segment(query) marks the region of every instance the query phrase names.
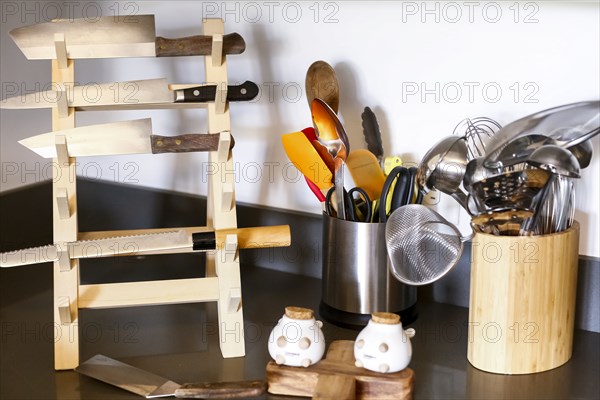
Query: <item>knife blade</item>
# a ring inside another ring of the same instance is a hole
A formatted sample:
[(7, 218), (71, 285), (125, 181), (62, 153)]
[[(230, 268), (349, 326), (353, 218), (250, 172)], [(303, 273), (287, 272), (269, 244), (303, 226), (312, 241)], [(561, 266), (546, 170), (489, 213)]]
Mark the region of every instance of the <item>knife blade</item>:
[[(54, 39), (55, 34), (64, 34), (68, 59), (97, 58), (185, 56), (210, 55), (212, 48), (212, 36), (200, 35), (176, 39), (169, 39), (161, 37), (156, 37), (154, 15), (132, 15), (130, 16), (120, 16), (100, 17), (91, 22), (86, 18), (72, 19), (59, 19), (48, 22), (21, 27), (10, 31), (10, 36), (28, 59), (56, 59), (56, 49)], [(223, 36), (223, 54), (242, 54), (245, 49), (245, 41), (238, 33), (232, 33)]]
[[(135, 154), (151, 154), (174, 153), (206, 151), (217, 151), (220, 138), (220, 134), (187, 134), (176, 136), (167, 136), (153, 135), (151, 118), (94, 125), (50, 132), (30, 137), (19, 141), (19, 143), (45, 158), (55, 158), (57, 154), (55, 143), (55, 135), (64, 135), (66, 138), (68, 155), (72, 157)], [(230, 148), (234, 146), (235, 142), (232, 136)]]
[[(66, 96), (68, 106), (80, 110), (100, 109), (104, 107), (119, 106), (138, 108), (142, 105), (177, 103), (202, 103), (215, 101), (217, 85), (203, 85), (186, 89), (170, 90), (165, 78), (156, 79), (81, 85), (65, 85), (62, 92), (56, 90), (60, 87), (56, 84), (54, 90), (49, 90), (5, 98), (0, 103), (0, 109), (32, 109), (56, 107), (61, 100), (62, 95)], [(259, 89), (256, 83), (247, 80), (244, 84), (227, 86), (227, 101), (250, 101), (258, 95)]]
[(75, 370), (79, 373), (147, 398), (153, 398), (173, 396), (180, 398), (226, 399), (231, 398), (246, 398), (260, 396), (266, 392), (266, 382), (258, 380), (252, 381), (208, 383), (186, 384), (182, 385), (144, 370), (99, 354), (80, 364)]
[(227, 235), (234, 234), (238, 235), (238, 249), (281, 247), (290, 246), (290, 230), (288, 224), (278, 226), (268, 226), (219, 230), (212, 230), (208, 229), (191, 232), (186, 228), (175, 229), (172, 231), (124, 236), (117, 236), (69, 242), (0, 253), (0, 267), (5, 268), (34, 264), (58, 261), (60, 256), (67, 250), (70, 259), (97, 258), (140, 255), (163, 250), (190, 249), (201, 252), (221, 249), (225, 247)]

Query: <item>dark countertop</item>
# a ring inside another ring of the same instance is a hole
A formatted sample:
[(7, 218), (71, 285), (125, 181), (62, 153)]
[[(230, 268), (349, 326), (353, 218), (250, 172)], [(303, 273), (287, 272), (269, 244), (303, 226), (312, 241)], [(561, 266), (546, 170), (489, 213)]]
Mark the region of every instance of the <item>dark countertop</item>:
[[(218, 345), (216, 305), (207, 303), (80, 311), (81, 361), (101, 353), (182, 383), (187, 382), (256, 379), (264, 378), (266, 364), (269, 360), (267, 342), (271, 328), (283, 313), (285, 305), (296, 305), (317, 309), (320, 298), (320, 280), (242, 265), (246, 345), (246, 357), (223, 360)], [(572, 359), (565, 365), (544, 373), (516, 376), (490, 374), (473, 368), (466, 359), (468, 309), (435, 303), (418, 303), (419, 319), (411, 326), (416, 329), (411, 366), (416, 373), (415, 398), (532, 399), (600, 399), (600, 334), (576, 330)], [(0, 399), (132, 399), (140, 397), (70, 371), (54, 372), (53, 367), (52, 275), (50, 263), (2, 270), (0, 274), (1, 359)], [(328, 342), (338, 339), (354, 339), (358, 332), (325, 323), (323, 331)], [(264, 398), (283, 398), (277, 395)]]

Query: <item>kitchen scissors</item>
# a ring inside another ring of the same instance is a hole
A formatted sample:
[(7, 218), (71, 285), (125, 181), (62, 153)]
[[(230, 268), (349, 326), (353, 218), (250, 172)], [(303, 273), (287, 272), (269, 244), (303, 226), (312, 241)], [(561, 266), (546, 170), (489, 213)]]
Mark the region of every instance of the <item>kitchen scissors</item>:
[[(370, 222), (372, 217), (372, 205), (371, 200), (365, 190), (359, 187), (355, 187), (347, 191), (344, 188), (344, 202), (346, 209), (346, 220), (357, 222)], [(325, 210), (328, 215), (332, 216), (336, 214), (336, 213), (332, 205), (332, 196), (336, 190), (332, 186), (328, 191), (325, 200)], [(364, 202), (360, 204), (356, 202), (362, 197)], [(355, 193), (359, 193), (359, 199), (354, 198)], [(362, 213), (362, 219), (357, 213), (358, 210)]]

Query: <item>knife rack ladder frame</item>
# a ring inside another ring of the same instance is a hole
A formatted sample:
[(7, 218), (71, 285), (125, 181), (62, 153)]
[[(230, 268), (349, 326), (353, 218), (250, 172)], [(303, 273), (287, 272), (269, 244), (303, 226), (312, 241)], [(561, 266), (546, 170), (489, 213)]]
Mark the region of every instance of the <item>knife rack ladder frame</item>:
[[(200, 278), (81, 285), (79, 277), (79, 260), (69, 258), (69, 253), (63, 252), (53, 266), (54, 289), (55, 353), (55, 370), (73, 369), (79, 365), (79, 309), (118, 307), (217, 301), (220, 349), (224, 358), (245, 356), (243, 311), (242, 307), (240, 269), (237, 244), (237, 235), (228, 235), (224, 248), (207, 254), (206, 267), (206, 277)], [(209, 132), (222, 132), (218, 150), (209, 154), (209, 162), (217, 166), (219, 171), (233, 171), (233, 161), (230, 150), (230, 117), (227, 103), (227, 65), (226, 58), (222, 51), (224, 23), (221, 19), (208, 19), (203, 21), (203, 34), (213, 36), (212, 55), (205, 56), (205, 82), (217, 83), (216, 100), (207, 104)], [(56, 135), (57, 156), (54, 160), (53, 193), (53, 235), (56, 243), (113, 236), (116, 232), (78, 232), (76, 184), (76, 159), (68, 157), (68, 143), (64, 136)], [(237, 228), (234, 183), (234, 178), (231, 173), (211, 174), (208, 184), (207, 226), (214, 229)], [(74, 81), (74, 60), (68, 59), (64, 34), (55, 34), (57, 59), (52, 60), (52, 81), (59, 85)], [(67, 107), (66, 100), (52, 109), (52, 129), (56, 131), (75, 127), (75, 109)], [(159, 232), (167, 229), (148, 229), (150, 230), (121, 231), (120, 234), (138, 234)], [(197, 86), (197, 84), (171, 85), (172, 90)], [(196, 105), (185, 105), (181, 107), (200, 108)]]

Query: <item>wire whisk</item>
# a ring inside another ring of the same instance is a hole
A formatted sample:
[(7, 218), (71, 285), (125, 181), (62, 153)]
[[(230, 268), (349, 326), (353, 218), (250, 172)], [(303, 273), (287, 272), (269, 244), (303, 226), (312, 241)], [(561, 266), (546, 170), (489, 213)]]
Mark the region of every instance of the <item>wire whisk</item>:
[(489, 139), (490, 138), (495, 135), (498, 130), (501, 129), (501, 125), (493, 119), (485, 117), (477, 117), (473, 118), (467, 118), (459, 122), (454, 129), (453, 134), (454, 135), (464, 136), (467, 143), (468, 156), (469, 160), (485, 155), (486, 145)]

